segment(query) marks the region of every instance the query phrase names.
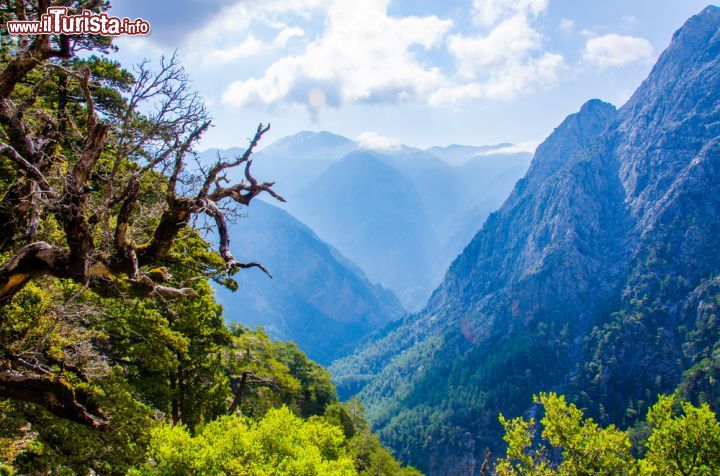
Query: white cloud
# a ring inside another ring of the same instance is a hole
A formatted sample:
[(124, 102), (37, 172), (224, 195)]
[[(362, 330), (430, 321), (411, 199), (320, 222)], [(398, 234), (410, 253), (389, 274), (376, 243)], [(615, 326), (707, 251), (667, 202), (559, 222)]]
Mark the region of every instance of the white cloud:
[(254, 0), (254, 4), (253, 8), (257, 9), (261, 8), (266, 11), (276, 13), (286, 13), (290, 12), (303, 15), (307, 15), (314, 10), (330, 8), (334, 0)]
[(250, 35), (238, 45), (230, 48), (224, 49), (220, 48), (207, 50), (202, 56), (202, 60), (204, 64), (214, 64), (214, 65), (227, 63), (240, 58), (253, 56), (265, 50), (266, 46), (263, 42)]
[(485, 96), (483, 85), (476, 82), (471, 83), (451, 85), (438, 88), (429, 98), (428, 103), (433, 106), (438, 106), (455, 105), (467, 100), (475, 100)]
[(122, 51), (128, 51), (136, 55), (141, 54), (147, 57), (159, 57), (165, 52), (154, 43), (146, 36), (132, 36), (128, 35), (126, 36), (121, 36), (113, 39), (113, 45), (118, 47)]
[(284, 56), (268, 67), (262, 76), (234, 82), (223, 93), (223, 103), (239, 107), (251, 103), (271, 104), (281, 102), (307, 105), (308, 91), (315, 89), (323, 91), (328, 105), (337, 106), (343, 103), (402, 102), (425, 96), (446, 81), (439, 70), (422, 65), (410, 50), (414, 46), (429, 48), (438, 46), (452, 25), (450, 20), (441, 20), (435, 16), (395, 18), (387, 15), (388, 0), (369, 0), (362, 2), (351, 0), (334, 0), (327, 13), (326, 28), (320, 37), (308, 43), (303, 53), (293, 56)]
[(461, 74), (468, 77), (475, 77), (484, 71), (501, 69), (520, 62), (527, 58), (530, 52), (540, 49), (542, 42), (541, 36), (531, 28), (526, 17), (522, 15), (516, 15), (503, 21), (494, 28), (485, 36), (477, 36), (469, 37), (461, 35), (455, 35), (449, 38), (448, 45), (449, 51), (457, 58)]
[(284, 27), (278, 34), (273, 41), (273, 46), (280, 48), (284, 48), (287, 44), (290, 39), (297, 37), (301, 37), (305, 35), (304, 29), (297, 27)]
[(458, 104), (468, 100), (474, 100), (486, 98), (496, 100), (511, 100), (516, 98), (518, 94), (531, 92), (538, 87), (549, 86), (558, 82), (560, 73), (567, 68), (562, 55), (551, 53), (544, 53), (543, 55), (529, 60), (524, 63), (519, 63), (503, 69), (499, 72), (493, 74), (483, 82), (475, 82), (439, 88), (429, 99), (430, 105), (441, 106), (452, 104)]
[(397, 150), (401, 148), (401, 143), (395, 139), (383, 136), (373, 131), (368, 131), (359, 135), (356, 139), (356, 141), (361, 148), (372, 150)]
[(546, 52), (540, 56), (529, 59), (525, 62), (514, 64), (500, 73), (492, 75), (485, 85), (486, 96), (490, 98), (508, 100), (516, 98), (518, 94), (531, 92), (537, 87), (543, 87), (551, 85), (557, 82), (561, 73), (566, 67), (563, 56), (558, 54)]
[(474, 0), (475, 19), (486, 28), (486, 34), (469, 36), (461, 34), (451, 35), (448, 40), (448, 51), (453, 54), (457, 62), (459, 74), (465, 81), (441, 87), (430, 96), (430, 103), (435, 105), (456, 104), (466, 100), (485, 98), (497, 100), (512, 100), (519, 94), (531, 91), (536, 87), (555, 83), (559, 78), (559, 74), (565, 67), (564, 56), (543, 50), (543, 36), (531, 26), (531, 20), (546, 11), (548, 4), (547, 0)]
[(603, 36), (592, 38), (587, 41), (583, 55), (583, 59), (589, 63), (604, 67), (620, 66), (635, 63), (646, 62), (651, 60), (653, 55), (653, 46), (648, 40), (639, 37), (623, 36), (616, 34), (609, 34)]
[[(249, 0), (236, 3), (223, 9), (200, 29), (188, 35), (183, 48), (185, 57), (191, 62), (195, 62), (205, 67), (222, 65), (238, 60), (260, 55), (266, 55), (285, 49), (289, 43), (305, 36), (305, 31), (297, 26), (289, 26), (282, 18), (289, 15), (294, 18), (307, 16), (312, 11), (321, 10), (327, 6), (329, 0), (266, 0), (262, 3), (258, 0)], [(263, 33), (259, 36), (254, 33), (255, 28)]]
[(241, 44), (227, 48), (210, 48), (202, 53), (202, 63), (205, 65), (220, 65), (240, 59), (258, 55), (262, 53), (266, 53), (275, 49), (280, 49), (285, 48), (290, 39), (304, 36), (304, 30), (297, 27), (286, 27), (281, 30), (270, 43), (261, 41), (251, 34), (244, 39)]
[[(313, 115), (326, 107), (339, 107), (344, 104), (413, 102), (441, 106), (461, 103), (467, 100), (512, 100), (519, 95), (556, 82), (566, 66), (564, 56), (544, 50), (544, 38), (533, 25), (534, 20), (548, 9), (548, 0), (474, 0), (472, 14), (478, 28), (474, 34), (450, 33), (452, 21), (433, 16), (390, 16), (387, 11), (391, 0), (309, 0), (270, 0), (261, 6), (262, 15), (248, 6), (253, 0), (233, 6), (233, 15), (224, 15), (206, 28), (205, 37), (227, 36), (234, 26), (227, 17), (241, 18), (243, 14), (277, 30), (276, 39), (269, 45), (260, 46), (251, 34), (244, 37), (243, 43), (210, 48), (202, 53), (205, 63), (229, 62), (244, 55), (261, 54), (273, 60), (260, 74), (232, 82), (221, 95), (224, 104), (237, 107), (253, 104), (303, 106)], [(291, 31), (278, 12), (301, 16), (311, 12), (324, 14), (324, 30), (314, 36), (299, 29)], [(419, 49), (431, 50), (443, 47), (456, 60), (457, 70), (445, 70), (425, 64), (419, 58)], [(292, 41), (293, 49), (289, 51), (283, 47)]]

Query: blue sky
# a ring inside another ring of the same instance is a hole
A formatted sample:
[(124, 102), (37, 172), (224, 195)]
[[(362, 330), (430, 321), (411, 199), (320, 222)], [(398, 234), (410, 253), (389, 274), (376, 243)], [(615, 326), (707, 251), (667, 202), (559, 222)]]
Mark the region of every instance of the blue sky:
[(259, 121), (273, 123), (268, 142), (301, 130), (328, 130), (359, 140), (374, 148), (390, 147), (399, 142), (419, 147), (457, 143), (478, 145), (510, 141), (529, 151), (589, 98), (599, 98), (621, 106), (649, 72), (656, 59), (685, 20), (713, 2), (694, 0), (178, 0), (173, 1), (115, 0), (113, 15), (144, 18), (152, 23), (150, 37), (118, 39), (120, 61), (129, 66), (145, 57), (153, 60), (177, 50), (197, 88), (205, 97), (216, 126), (203, 139), (202, 148), (242, 146)]

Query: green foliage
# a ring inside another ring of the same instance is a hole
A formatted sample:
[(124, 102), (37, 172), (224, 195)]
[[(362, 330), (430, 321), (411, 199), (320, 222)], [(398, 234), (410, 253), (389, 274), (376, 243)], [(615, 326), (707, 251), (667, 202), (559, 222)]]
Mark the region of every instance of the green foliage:
[[(541, 420), (543, 441), (549, 445), (550, 451), (541, 443), (536, 443), (535, 430), (535, 421), (518, 418), (507, 420), (500, 414), (500, 420), (505, 430), (504, 438), (508, 446), (505, 457), (498, 460), (495, 472), (501, 476), (520, 475), (700, 475), (711, 475), (720, 473), (720, 426), (715, 415), (706, 404), (697, 407), (671, 396), (661, 396), (656, 404), (651, 407), (647, 415), (650, 433), (645, 442), (645, 457), (638, 459), (632, 455), (629, 433), (618, 429), (611, 425), (603, 429), (590, 418), (585, 419), (581, 410), (572, 404), (568, 404), (563, 396), (550, 393), (535, 398), (536, 403), (543, 406), (545, 414)], [(557, 461), (553, 461), (548, 455), (559, 454)], [(674, 409), (677, 404), (681, 409), (679, 415)]]
[[(147, 62), (129, 71), (107, 55), (113, 50), (110, 37), (50, 35), (48, 44), (0, 35), (0, 72), (4, 90), (0, 129), (0, 271), (0, 447), (0, 474), (123, 474), (130, 470), (145, 473), (270, 474), (400, 474), (405, 471), (371, 433), (360, 412), (354, 413), (352, 437), (323, 416), (338, 400), (328, 372), (312, 361), (292, 342), (273, 342), (262, 330), (227, 329), (210, 281), (235, 290), (236, 261), (214, 252), (201, 230), (192, 227), (193, 219), (206, 214), (222, 229), (220, 218), (236, 212), (269, 185), (253, 183), (248, 163), (243, 175), (251, 184), (223, 187), (231, 162), (208, 172), (207, 187), (192, 200), (199, 177), (182, 164), (210, 122), (202, 102), (175, 56), (161, 60), (160, 72), (152, 73)], [(0, 22), (37, 15), (37, 2), (22, 0), (0, 7)], [(110, 8), (106, 0), (91, 4), (70, 0), (61, 5), (101, 12)], [(268, 130), (260, 127), (253, 144)]]
[(496, 471), (500, 476), (519, 475), (540, 475), (553, 474), (545, 454), (545, 448), (541, 447), (536, 450), (530, 450), (533, 444), (535, 423), (534, 419), (526, 420), (519, 418), (508, 420), (501, 413), (499, 420), (505, 431), (504, 440), (508, 446), (505, 458), (498, 461)]
[[(720, 388), (718, 381), (720, 374), (720, 322), (717, 317), (720, 313), (720, 278), (714, 269), (712, 273), (688, 265), (689, 261), (672, 251), (682, 243), (670, 243), (668, 237), (662, 236), (656, 242), (648, 243), (649, 249), (644, 259), (639, 259), (626, 287), (629, 291), (616, 306), (617, 311), (606, 317), (601, 317), (585, 340), (582, 367), (573, 377), (567, 395), (603, 423), (615, 423), (622, 426), (632, 426), (643, 418), (656, 394), (673, 393), (678, 387), (683, 397), (694, 403), (707, 402), (716, 412)], [(661, 235), (669, 231), (662, 227), (658, 231)]]
[(296, 404), (301, 415), (305, 417), (323, 414), (327, 406), (337, 401), (336, 391), (330, 379), (330, 374), (326, 369), (310, 360), (293, 342), (286, 341), (275, 344), (279, 360), (289, 367), (290, 372), (300, 383), (300, 393), (296, 399)]
[[(82, 294), (75, 297), (85, 310), (92, 310), (97, 321), (58, 326), (54, 306), (68, 295), (76, 295), (78, 286), (55, 282), (46, 287), (30, 285), (14, 299), (8, 326), (4, 326), (7, 352), (31, 346), (61, 362), (75, 345), (91, 341), (104, 350), (102, 358), (94, 353), (84, 357), (105, 369), (89, 382), (76, 381), (77, 386), (88, 390), (111, 420), (112, 432), (103, 433), (57, 418), (31, 404), (3, 401), (0, 423), (7, 437), (0, 438), (0, 455), (7, 471), (26, 473), (82, 474), (92, 471), (102, 474), (122, 473), (134, 465), (140, 472), (155, 474), (186, 474), (190, 467), (232, 467), (240, 461), (250, 474), (279, 474), (267, 471), (282, 459), (288, 474), (338, 474), (411, 475), (420, 474), (399, 464), (372, 433), (358, 404), (339, 405), (327, 371), (310, 360), (292, 343), (271, 341), (263, 330), (240, 327), (227, 331), (219, 308), (206, 281), (196, 281), (197, 299), (173, 302), (140, 300), (120, 301)], [(224, 416), (233, 397), (231, 381), (246, 370), (252, 372), (256, 383), (246, 389), (239, 415)], [(225, 432), (236, 437), (232, 446), (223, 445), (218, 438)], [(179, 442), (187, 439), (192, 445), (163, 446), (162, 442)], [(157, 467), (141, 465), (149, 456), (159, 462)], [(177, 424), (158, 424), (158, 414)], [(283, 436), (282, 441), (272, 441), (271, 435)]]
[[(193, 286), (198, 295), (195, 299), (178, 301), (126, 300), (101, 298), (70, 282), (49, 279), (36, 283), (31, 283), (3, 309), (4, 320), (0, 328), (0, 357), (11, 359), (21, 358), (30, 365), (60, 374), (79, 391), (89, 396), (110, 420), (111, 431), (102, 432), (55, 417), (35, 405), (7, 400), (2, 402), (2, 420), (16, 422), (13, 436), (1, 444), (4, 462), (21, 473), (86, 473), (90, 470), (103, 474), (122, 473), (125, 469), (144, 460), (149, 429), (157, 423), (157, 416), (163, 414), (193, 427), (201, 422), (213, 419), (225, 412), (230, 391), (225, 371), (220, 362), (220, 349), (229, 342), (230, 336), (222, 318), (221, 309), (214, 301), (212, 289), (205, 279), (196, 279)], [(198, 249), (207, 249), (207, 244), (197, 236), (195, 243)], [(184, 243), (184, 252), (192, 256), (187, 246), (194, 241), (190, 237)]]
[(706, 404), (696, 407), (687, 402), (678, 402), (681, 409), (680, 415), (673, 410), (677, 402), (673, 397), (663, 396), (649, 411), (647, 419), (652, 427), (652, 432), (648, 439), (645, 459), (640, 462), (643, 473), (657, 475), (717, 475), (720, 471), (720, 426), (715, 415)]
[(132, 388), (119, 375), (113, 374), (93, 384), (94, 390), (111, 420), (112, 431), (100, 433), (87, 427), (52, 416), (45, 411), (29, 404), (7, 402), (7, 416), (24, 421), (24, 432), (15, 440), (24, 446), (11, 465), (19, 474), (87, 474), (93, 471), (99, 474), (122, 474), (128, 468), (144, 460), (146, 446), (149, 442), (148, 429), (156, 424), (153, 409), (139, 401)]
[(235, 326), (232, 331), (233, 335), (231, 345), (223, 351), (223, 363), (228, 372), (233, 383), (234, 391), (241, 413), (248, 415), (262, 415), (270, 408), (286, 405), (296, 413), (304, 417), (322, 414), (327, 406), (337, 401), (334, 387), (330, 381), (330, 375), (325, 369), (310, 360), (291, 342), (273, 342), (262, 329), (252, 329), (242, 326)]
[(350, 454), (355, 464), (356, 469), (360, 475), (385, 475), (414, 476), (422, 474), (412, 467), (403, 467), (381, 444), (377, 436), (373, 434), (365, 418), (364, 409), (358, 400), (351, 400), (342, 404), (338, 403), (328, 406), (325, 412), (325, 419), (329, 422), (342, 429), (346, 439)]
[(207, 424), (193, 436), (182, 426), (162, 425), (153, 430), (148, 454), (152, 462), (130, 473), (145, 475), (170, 475), (189, 474), (206, 475), (229, 474), (258, 475), (321, 475), (336, 476), (357, 474), (352, 460), (343, 444), (345, 438), (340, 428), (331, 425), (319, 418), (302, 420), (286, 407), (271, 410), (261, 419), (256, 421), (236, 415), (225, 416)]
[(145, 475), (168, 475), (191, 474), (210, 475), (223, 474), (264, 475), (342, 475), (417, 476), (421, 474), (412, 468), (404, 468), (382, 447), (365, 422), (362, 408), (356, 401), (344, 405), (335, 404), (327, 408), (326, 416), (303, 419), (286, 406), (269, 410), (262, 418), (256, 419), (235, 415), (224, 416), (198, 428), (194, 436), (185, 426), (159, 425), (152, 432), (148, 454), (149, 462), (131, 471), (130, 474)]
[[(192, 263), (212, 265), (206, 242), (190, 232), (175, 253), (179, 260), (169, 267), (174, 274), (193, 278), (197, 298), (175, 301), (102, 298), (82, 290), (78, 285), (56, 279), (28, 285), (5, 309), (6, 319), (0, 329), (3, 355), (25, 354), (62, 373), (61, 365), (75, 364), (77, 372), (64, 372), (77, 389), (85, 389), (110, 420), (112, 431), (103, 433), (56, 417), (32, 404), (0, 400), (0, 469), (8, 473), (97, 474), (120, 474), (133, 467), (142, 472), (172, 474), (178, 463), (204, 465), (212, 458), (216, 465), (233, 465), (238, 453), (252, 469), (248, 474), (278, 474), (266, 469), (285, 459), (288, 474), (336, 474), (413, 475), (419, 473), (401, 466), (371, 432), (360, 405), (339, 405), (328, 371), (307, 358), (292, 342), (273, 342), (263, 330), (237, 326), (228, 331), (207, 280), (191, 270)], [(244, 372), (250, 372), (255, 382), (245, 389), (239, 415), (225, 416), (234, 396), (232, 383)], [(218, 440), (229, 427), (239, 439), (233, 444), (250, 446), (222, 446)], [(156, 451), (167, 465), (154, 467), (143, 465)], [(162, 441), (185, 441), (193, 442), (191, 447), (163, 446)], [(192, 463), (186, 461), (190, 448), (199, 451)], [(213, 454), (201, 452), (203, 445), (213, 449)], [(272, 441), (271, 435), (283, 436), (283, 440)], [(78, 378), (79, 374), (91, 377), (86, 382)]]
[(565, 403), (565, 398), (551, 393), (542, 395), (534, 401), (544, 406), (545, 415), (541, 421), (544, 428), (542, 435), (552, 446), (563, 449), (563, 460), (559, 467), (560, 474), (580, 474), (585, 473), (610, 475), (623, 473), (633, 466), (630, 450), (631, 445), (627, 434), (611, 425), (605, 429), (601, 428), (591, 419), (583, 419), (583, 413), (573, 405)]

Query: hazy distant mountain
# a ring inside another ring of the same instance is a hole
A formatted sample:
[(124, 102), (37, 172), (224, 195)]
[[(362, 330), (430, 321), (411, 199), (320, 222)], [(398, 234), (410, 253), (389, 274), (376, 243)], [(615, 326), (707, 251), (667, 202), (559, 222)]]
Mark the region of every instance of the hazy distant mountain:
[(290, 198), (288, 208), (292, 213), (364, 270), (370, 279), (392, 289), (405, 304), (416, 303), (424, 299), (433, 272), (429, 258), (437, 247), (432, 227), (426, 215), (422, 200), (412, 182), (399, 171), (385, 163), (370, 152), (354, 152), (328, 168), (326, 172)]
[(288, 210), (317, 232), (320, 237), (336, 247), (364, 270), (371, 280), (382, 284), (395, 292), (407, 309), (417, 310), (424, 304), (433, 288), (441, 281), (450, 263), (481, 227), (488, 214), (497, 209), (527, 168), (531, 157), (528, 153), (475, 158), (458, 167), (451, 166), (433, 154), (408, 148), (391, 153), (370, 151), (355, 152), (329, 167), (323, 174), (289, 199)]
[(433, 154), (447, 163), (454, 166), (461, 165), (479, 156), (493, 153), (512, 146), (512, 144), (506, 143), (502, 143), (494, 145), (478, 146), (473, 146), (453, 144), (445, 147), (441, 147), (437, 146), (427, 149), (426, 152)]
[[(317, 132), (303, 131), (291, 136), (284, 137), (253, 154), (253, 170), (256, 177), (261, 180), (274, 181), (276, 184), (274, 189), (283, 196), (287, 198), (325, 171), (328, 166), (359, 147), (356, 143), (344, 137), (327, 132)], [(224, 150), (212, 149), (206, 150), (200, 154), (202, 160), (206, 163), (213, 160), (218, 152), (227, 157), (243, 154), (244, 147), (238, 147)], [(242, 170), (235, 170), (237, 180), (241, 178)]]
[(512, 190), (515, 183), (526, 172), (532, 157), (529, 153), (482, 155), (468, 160), (459, 166), (451, 166), (433, 154), (418, 151), (410, 153), (378, 157), (398, 170), (412, 182), (421, 199), (425, 213), (430, 221), (437, 246), (428, 258), (431, 265), (433, 279), (425, 293), (424, 300), (428, 297), (431, 290), (439, 284), (453, 259), (458, 255), (482, 226), (488, 215), (499, 207)]
[[(363, 149), (354, 141), (332, 133), (304, 131), (281, 139), (256, 152), (253, 157), (253, 174), (260, 180), (274, 181), (276, 191), (288, 200), (288, 205), (278, 205), (292, 213), (361, 268), (370, 279), (392, 290), (409, 310), (419, 310), (442, 279), (450, 263), (478, 231), (489, 214), (498, 208), (527, 168), (532, 155), (525, 153), (509, 154), (499, 153), (510, 145), (435, 147), (426, 151), (404, 145), (388, 150), (378, 151)], [(211, 149), (199, 154), (204, 163), (212, 162), (218, 153), (226, 157), (242, 154), (242, 147), (224, 150)], [(238, 181), (243, 171), (235, 171)]]
[(237, 259), (262, 262), (273, 274), (274, 280), (255, 268), (235, 274), (240, 288), (234, 293), (224, 288), (218, 290), (218, 297), (224, 308), (224, 317), (231, 322), (241, 322), (248, 325), (262, 325), (274, 337), (295, 341), (314, 360), (326, 363), (352, 349), (354, 345), (370, 333), (401, 317), (403, 311), (397, 299), (391, 292), (369, 282), (359, 269), (350, 263), (335, 250), (317, 238), (314, 233), (283, 210), (260, 201), (254, 201), (246, 211), (247, 216), (231, 227), (231, 248)]
[[(509, 144), (490, 146), (455, 146), (431, 148), (434, 153), (403, 145), (390, 150), (375, 151), (363, 149), (354, 141), (331, 133), (305, 131), (276, 141), (254, 155), (253, 170), (257, 178), (276, 182), (275, 189), (290, 202), (284, 207), (359, 266), (371, 280), (392, 289), (407, 309), (418, 310), (442, 279), (450, 263), (481, 227), (488, 214), (497, 209), (527, 168), (531, 155), (526, 153), (510, 154), (498, 153)], [(201, 160), (210, 161), (218, 151), (214, 149), (201, 153)], [(242, 148), (222, 151), (225, 156), (242, 153)], [(461, 165), (451, 166), (452, 161)]]
[(345, 137), (324, 131), (317, 132), (307, 131), (302, 131), (296, 134), (282, 138), (273, 143), (261, 150), (262, 154), (277, 157), (300, 159), (323, 160), (337, 160), (360, 147), (355, 142)]
[(567, 118), (537, 150), (529, 171), (456, 260), (424, 310), (387, 330), (381, 337), (365, 344), (356, 354), (334, 364), (333, 371), (342, 396), (358, 395), (381, 437), (401, 458), (434, 475), (477, 474), (486, 445), (497, 450), (502, 446), (498, 412), (508, 417), (533, 414), (532, 394), (557, 389), (602, 424), (616, 423), (626, 428), (644, 416), (658, 394), (679, 391), (695, 402), (706, 401), (717, 410), (720, 399), (720, 322), (720, 106), (720, 8), (710, 6), (681, 27), (645, 82), (620, 110), (595, 99)]

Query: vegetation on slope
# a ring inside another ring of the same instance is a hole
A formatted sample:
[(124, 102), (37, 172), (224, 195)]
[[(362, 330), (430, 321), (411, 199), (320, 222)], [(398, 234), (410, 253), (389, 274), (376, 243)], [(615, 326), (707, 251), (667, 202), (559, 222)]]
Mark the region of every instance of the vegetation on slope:
[(633, 435), (611, 425), (603, 429), (590, 418), (583, 418), (583, 412), (557, 394), (549, 393), (535, 397), (535, 402), (543, 407), (541, 442), (536, 437), (536, 424), (534, 419), (516, 418), (509, 420), (499, 416), (505, 431), (504, 439), (508, 446), (505, 457), (500, 459), (496, 467), (497, 474), (502, 476), (523, 475), (577, 475), (582, 474), (615, 475), (715, 475), (720, 471), (720, 424), (707, 404), (696, 406), (672, 396), (661, 396), (648, 412), (644, 424), (649, 434), (640, 445), (632, 446)]

